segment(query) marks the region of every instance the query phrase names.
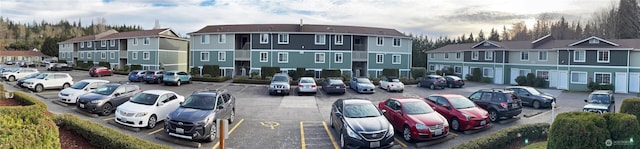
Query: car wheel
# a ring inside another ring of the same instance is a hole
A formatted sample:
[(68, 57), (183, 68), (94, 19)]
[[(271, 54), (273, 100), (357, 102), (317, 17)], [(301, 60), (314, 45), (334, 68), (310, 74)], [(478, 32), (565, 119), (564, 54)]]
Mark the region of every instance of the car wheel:
[(235, 116), (235, 109), (232, 109), (229, 119), (228, 118), (229, 124), (232, 124), (234, 122)]
[(403, 137), (405, 141), (409, 142), (413, 141), (412, 140), (411, 132), (408, 126), (405, 126), (403, 130)]
[(431, 84), (430, 87), (431, 90), (435, 90), (436, 89), (434, 84)]
[(538, 109), (541, 107), (540, 104), (540, 102), (538, 101), (534, 101), (533, 104), (533, 108)]
[(103, 107), (103, 109), (101, 113), (100, 114), (100, 115), (105, 116), (111, 114), (112, 109), (112, 105), (110, 103), (106, 103)]
[(460, 124), (458, 120), (454, 118), (454, 119), (451, 120), (451, 123), (450, 128), (454, 130), (455, 131), (459, 131), (460, 129)]
[(150, 82), (149, 81), (145, 81), (146, 84), (150, 84)]
[(177, 80), (176, 85), (177, 86), (181, 86), (181, 80)]
[(157, 120), (156, 116), (154, 115), (152, 115), (149, 117), (148, 124), (147, 128), (152, 129), (156, 126)]
[(493, 122), (497, 121), (498, 118), (497, 113), (495, 110), (490, 110), (489, 113), (489, 118), (491, 122)]
[(341, 130), (340, 135), (340, 148), (345, 148), (346, 143), (345, 145), (345, 143), (344, 136)]
[(65, 83), (64, 85), (63, 83), (62, 89), (65, 89), (70, 87), (70, 84), (69, 83)]
[(14, 76), (10, 76), (8, 81), (11, 82), (15, 81), (15, 77)]
[(39, 85), (36, 85), (35, 90), (37, 92), (42, 92), (43, 90), (43, 86), (41, 84), (37, 84)]
[(215, 131), (217, 131), (216, 126), (216, 124), (213, 124), (210, 129), (210, 134), (209, 136), (206, 140), (206, 141), (211, 142), (213, 142), (215, 140), (217, 132)]

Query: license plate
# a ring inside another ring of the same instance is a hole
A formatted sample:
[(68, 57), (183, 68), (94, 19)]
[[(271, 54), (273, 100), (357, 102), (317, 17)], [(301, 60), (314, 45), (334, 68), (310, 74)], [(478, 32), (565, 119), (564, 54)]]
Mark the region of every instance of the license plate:
[(438, 129), (434, 131), (434, 134), (437, 135), (441, 135), (442, 133), (442, 129)]
[(480, 123), (481, 126), (486, 125), (486, 120), (482, 120)]
[(184, 133), (184, 129), (182, 128), (176, 128), (176, 133), (183, 134)]
[(120, 118), (121, 121), (126, 122), (127, 122), (127, 119), (125, 118)]
[(277, 93), (281, 93), (283, 91), (278, 90)]
[(340, 89), (339, 85), (338, 87), (337, 85), (336, 89)]
[(83, 104), (79, 104), (79, 106), (80, 108), (84, 108), (86, 106)]
[(513, 105), (512, 103), (512, 107), (518, 107), (518, 104), (514, 103)]
[(370, 147), (373, 148), (380, 147), (380, 142), (378, 141), (374, 142), (370, 142)]

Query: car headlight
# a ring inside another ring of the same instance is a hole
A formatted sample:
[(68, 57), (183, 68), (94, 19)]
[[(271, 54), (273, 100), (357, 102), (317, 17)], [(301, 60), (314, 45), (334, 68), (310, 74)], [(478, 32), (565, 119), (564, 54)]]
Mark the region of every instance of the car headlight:
[(417, 123), (416, 125), (416, 129), (421, 130), (426, 130), (429, 128), (427, 126), (421, 123)]
[(462, 113), (466, 120), (468, 121), (472, 118), (474, 117), (464, 113)]
[(351, 129), (352, 128), (347, 127), (347, 133), (349, 137), (353, 138), (360, 139), (360, 136)]
[(96, 104), (105, 102), (107, 100), (94, 100), (90, 102)]
[(387, 135), (388, 136), (393, 136), (394, 134), (394, 127), (390, 124), (389, 123), (388, 130), (389, 128)]
[(139, 113), (138, 113), (134, 116), (137, 117), (142, 117), (147, 115), (148, 114), (150, 113), (148, 112), (141, 112)]

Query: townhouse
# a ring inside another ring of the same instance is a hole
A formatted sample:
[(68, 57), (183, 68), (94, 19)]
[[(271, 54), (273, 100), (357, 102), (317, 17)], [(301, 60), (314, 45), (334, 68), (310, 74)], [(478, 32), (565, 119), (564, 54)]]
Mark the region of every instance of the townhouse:
[(516, 84), (515, 77), (522, 76), (532, 73), (547, 80), (550, 87), (567, 90), (586, 91), (588, 82), (593, 82), (603, 84), (613, 84), (617, 93), (640, 92), (640, 39), (604, 39), (594, 36), (578, 40), (555, 40), (552, 36), (548, 35), (534, 41), (483, 41), (478, 43), (454, 44), (427, 52), (428, 70), (431, 72), (452, 66), (455, 73), (464, 76), (471, 73), (472, 68), (480, 68), (484, 77), (491, 77), (495, 84)]
[(398, 76), (408, 76), (411, 65), (411, 38), (394, 29), (350, 26), (301, 24), (255, 24), (233, 25), (210, 25), (189, 34), (191, 38), (190, 67), (201, 67), (205, 65), (219, 65), (224, 76), (246, 76), (253, 72), (259, 73), (262, 66), (279, 67), (285, 72), (301, 67), (315, 71), (315, 75), (319, 77), (322, 69), (337, 69), (352, 76), (378, 77), (385, 68), (400, 69)]
[(155, 70), (159, 69), (170, 70), (180, 70), (187, 71), (188, 45), (188, 39), (180, 38), (172, 29), (158, 29), (123, 32), (119, 32), (111, 30), (94, 35), (83, 36), (74, 38), (58, 43), (59, 47), (59, 59), (63, 59), (72, 62), (81, 61), (85, 63), (92, 61), (96, 65), (100, 62), (109, 62), (112, 68), (121, 68), (126, 65), (142, 65), (144, 70)]
[(4, 63), (8, 61), (10, 61), (15, 62), (20, 61), (39, 62), (50, 56), (45, 55), (39, 51), (35, 50), (23, 51), (12, 51), (4, 49), (5, 50), (0, 50), (0, 63)]

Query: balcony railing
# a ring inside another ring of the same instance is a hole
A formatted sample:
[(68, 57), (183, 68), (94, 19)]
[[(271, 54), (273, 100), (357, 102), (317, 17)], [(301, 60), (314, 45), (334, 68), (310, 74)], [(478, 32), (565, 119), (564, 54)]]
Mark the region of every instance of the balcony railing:
[(353, 51), (352, 54), (352, 61), (367, 61), (367, 52), (365, 51)]
[(127, 51), (119, 51), (120, 58), (122, 58), (126, 59), (128, 55)]
[(250, 50), (235, 50), (235, 60), (244, 60), (249, 61), (250, 59)]

